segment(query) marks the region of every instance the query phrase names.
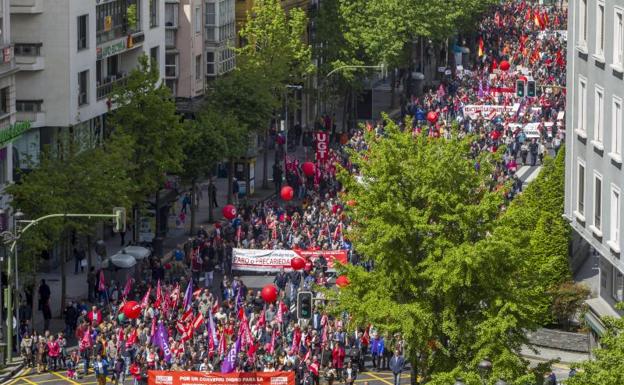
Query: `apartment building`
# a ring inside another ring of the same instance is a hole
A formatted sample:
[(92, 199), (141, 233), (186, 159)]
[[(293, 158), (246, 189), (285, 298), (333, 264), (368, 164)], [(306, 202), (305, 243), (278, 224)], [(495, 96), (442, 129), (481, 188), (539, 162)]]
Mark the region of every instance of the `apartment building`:
[[(11, 43), (11, 23), (10, 4), (9, 0), (0, 0), (0, 48), (2, 55), (0, 62), (0, 190), (4, 187), (6, 183), (11, 182), (14, 177), (13, 172), (14, 146), (24, 132), (28, 130), (28, 124), (16, 123), (15, 104), (15, 75), (18, 69), (15, 64), (14, 53)], [(5, 216), (0, 216), (0, 230), (5, 230), (7, 222)], [(0, 208), (6, 208), (7, 204), (7, 198), (3, 195), (0, 198)]]
[(235, 26), (234, 0), (167, 0), (165, 12), (166, 44), (165, 73), (166, 82), (176, 97), (178, 110), (185, 113), (192, 114), (200, 107), (205, 89), (210, 81), (234, 69), (235, 65), (235, 58), (234, 49), (236, 33)]
[[(566, 189), (565, 214), (575, 232), (590, 246), (587, 258), (594, 258), (599, 272), (598, 297), (587, 301), (590, 309), (585, 318), (598, 335), (603, 328), (600, 318), (606, 316), (620, 316), (613, 306), (624, 299), (624, 263), (621, 254), (623, 248), (622, 220), (623, 214), (624, 172), (622, 168), (622, 149), (623, 145), (622, 114), (624, 104), (624, 0), (574, 0), (569, 2), (567, 105), (566, 124), (567, 128), (566, 147)], [(583, 249), (582, 244), (575, 244), (574, 254)]]
[(63, 130), (67, 130), (88, 146), (99, 142), (107, 129), (106, 118), (111, 106), (109, 96), (115, 84), (123, 83), (126, 77), (138, 64), (139, 57), (144, 53), (152, 58), (164, 76), (165, 50), (164, 0), (10, 0), (12, 42), (15, 48), (15, 59), (20, 71), (16, 76), (16, 99), (17, 121), (30, 123), (31, 129), (21, 137), (15, 147), (20, 151), (16, 160), (23, 169), (30, 167), (25, 159), (31, 158), (36, 159), (42, 146), (56, 142)]

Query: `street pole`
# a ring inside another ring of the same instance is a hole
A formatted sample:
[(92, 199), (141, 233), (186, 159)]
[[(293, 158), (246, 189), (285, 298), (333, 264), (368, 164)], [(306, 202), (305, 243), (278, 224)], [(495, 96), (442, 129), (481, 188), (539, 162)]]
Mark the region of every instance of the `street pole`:
[[(7, 314), (7, 328), (6, 332), (7, 340), (7, 353), (6, 358), (8, 364), (12, 361), (13, 339), (13, 327), (12, 323), (13, 318), (12, 311), (13, 307), (12, 302), (12, 283), (11, 279), (12, 275), (12, 257), (11, 255), (13, 250), (10, 251), (12, 252), (7, 255), (7, 289), (6, 294)], [(15, 221), (13, 218), (13, 222)]]

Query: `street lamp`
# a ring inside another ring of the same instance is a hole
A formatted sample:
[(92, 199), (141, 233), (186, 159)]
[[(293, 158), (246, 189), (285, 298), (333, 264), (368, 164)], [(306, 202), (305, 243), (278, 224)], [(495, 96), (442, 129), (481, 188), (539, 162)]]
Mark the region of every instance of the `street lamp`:
[(478, 368), (483, 384), (486, 385), (486, 378), (492, 370), (492, 362), (488, 359), (490, 358), (486, 357), (478, 363)]
[[(17, 228), (17, 221), (24, 217), (24, 213), (18, 208), (13, 214), (12, 219), (12, 224), (11, 228), (0, 233), (0, 236), (5, 244), (11, 244), (10, 251), (7, 257), (7, 287), (6, 306), (8, 314), (7, 315), (7, 328), (6, 332), (7, 340), (7, 353), (6, 357), (9, 362), (12, 360), (13, 348), (13, 317), (14, 311), (13, 307), (12, 278), (13, 273), (15, 273), (15, 287), (17, 291), (19, 283), (18, 279), (17, 256), (17, 250), (16, 243), (20, 236), (20, 234)], [(16, 315), (17, 326), (19, 329), (19, 310), (15, 313)], [(12, 253), (15, 260), (15, 268), (12, 267), (12, 259)], [(5, 210), (1, 209), (0, 214), (4, 214)]]

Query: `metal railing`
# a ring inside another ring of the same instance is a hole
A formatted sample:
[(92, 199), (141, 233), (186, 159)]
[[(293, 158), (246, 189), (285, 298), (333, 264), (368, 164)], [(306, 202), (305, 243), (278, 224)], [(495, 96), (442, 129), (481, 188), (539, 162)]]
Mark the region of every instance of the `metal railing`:
[(123, 75), (122, 77), (114, 80), (111, 80), (106, 83), (101, 84), (97, 86), (96, 95), (96, 100), (101, 100), (105, 98), (111, 94), (115, 86), (122, 86), (126, 84), (127, 80), (127, 76)]

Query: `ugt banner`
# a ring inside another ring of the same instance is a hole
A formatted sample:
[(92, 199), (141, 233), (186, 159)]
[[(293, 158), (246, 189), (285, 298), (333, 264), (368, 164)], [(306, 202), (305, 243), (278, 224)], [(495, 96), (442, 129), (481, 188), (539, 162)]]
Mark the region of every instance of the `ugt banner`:
[(329, 136), (327, 132), (319, 131), (315, 133), (316, 153), (316, 160), (320, 162), (326, 161), (328, 157), (329, 143)]
[(204, 385), (208, 384), (215, 385), (295, 385), (295, 376), (293, 371), (259, 372), (231, 373), (227, 374), (199, 372), (193, 371), (150, 371), (148, 373), (148, 385)]
[(291, 260), (298, 256), (308, 259), (313, 262), (323, 254), (328, 263), (328, 270), (334, 271), (335, 260), (345, 265), (347, 262), (347, 250), (278, 250), (252, 249), (247, 249), (233, 248), (232, 269), (242, 271), (278, 271), (283, 268), (287, 270), (291, 269)]

